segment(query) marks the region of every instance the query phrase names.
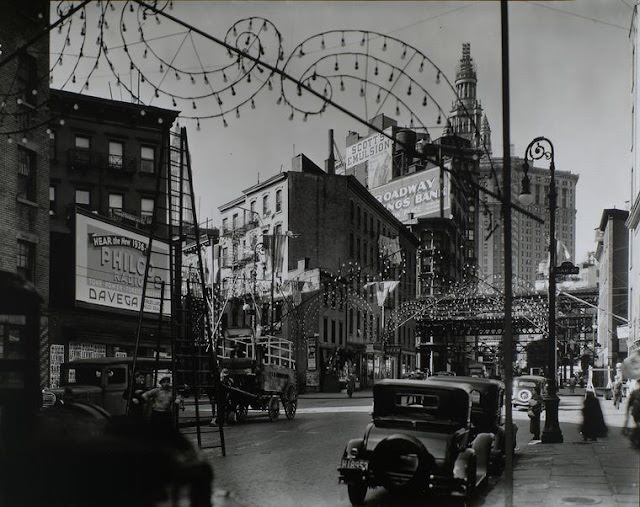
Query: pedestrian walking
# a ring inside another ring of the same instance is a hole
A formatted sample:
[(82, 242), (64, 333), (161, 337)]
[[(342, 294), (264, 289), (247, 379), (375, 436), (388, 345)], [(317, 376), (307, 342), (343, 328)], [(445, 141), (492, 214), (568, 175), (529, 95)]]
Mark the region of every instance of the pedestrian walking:
[(127, 390), (123, 393), (123, 398), (128, 401), (127, 415), (138, 420), (143, 420), (145, 413), (145, 400), (142, 395), (147, 391), (144, 372), (136, 372), (134, 376), (134, 381)]
[(182, 400), (178, 397), (174, 398), (170, 377), (163, 377), (159, 383), (161, 386), (146, 392), (142, 395), (143, 399), (151, 404), (151, 409), (150, 422), (155, 426), (159, 428), (168, 429), (173, 426), (172, 416), (174, 406), (180, 404)]
[(614, 379), (613, 392), (613, 403), (616, 409), (619, 409), (620, 405), (622, 401), (623, 393), (623, 381), (622, 376), (617, 375)]
[[(628, 396), (627, 406), (625, 420), (623, 428), (623, 434), (629, 435), (633, 448), (640, 449), (640, 379), (636, 379), (635, 389), (631, 391)], [(629, 430), (629, 420), (630, 416), (633, 418), (635, 425), (634, 429)]]
[(599, 438), (607, 437), (608, 430), (604, 418), (600, 403), (592, 389), (590, 389), (585, 393), (585, 397), (583, 407), (583, 421), (581, 429), (581, 432), (585, 441), (590, 440), (595, 441)]
[(536, 385), (533, 393), (529, 401), (528, 412), (528, 416), (530, 420), (530, 432), (532, 435), (532, 440), (540, 440), (541, 423), (540, 423), (542, 408), (542, 397), (540, 391), (540, 385)]

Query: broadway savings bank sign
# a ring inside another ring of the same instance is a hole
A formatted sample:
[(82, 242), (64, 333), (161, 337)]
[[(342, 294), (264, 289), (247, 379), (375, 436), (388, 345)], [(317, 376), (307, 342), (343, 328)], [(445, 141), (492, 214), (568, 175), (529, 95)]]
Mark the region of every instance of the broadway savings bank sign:
[(412, 218), (409, 214), (416, 218), (430, 216), (439, 216), (441, 211), (440, 201), (443, 200), (444, 217), (449, 217), (450, 208), (449, 189), (450, 182), (447, 171), (444, 175), (444, 183), (441, 190), (439, 168), (431, 168), (393, 181), (387, 184), (371, 190), (375, 197), (379, 201), (401, 221), (406, 222)]
[[(140, 311), (149, 241), (148, 237), (103, 221), (95, 217), (76, 213), (76, 301), (121, 310)], [(154, 239), (150, 259), (144, 305), (145, 312), (160, 313), (162, 285), (164, 281), (163, 314), (170, 315), (169, 248), (167, 244)]]

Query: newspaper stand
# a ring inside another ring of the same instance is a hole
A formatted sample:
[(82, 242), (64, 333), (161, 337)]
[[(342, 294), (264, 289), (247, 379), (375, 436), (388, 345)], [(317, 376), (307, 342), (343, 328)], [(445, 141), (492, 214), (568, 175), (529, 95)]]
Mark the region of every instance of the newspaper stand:
[(295, 371), (295, 361), (293, 357), (293, 343), (287, 339), (271, 336), (256, 337), (250, 336), (226, 338), (219, 354), (222, 380), (225, 392), (227, 420), (234, 417), (237, 422), (242, 422), (247, 416), (249, 410), (265, 412), (271, 422), (279, 417), (281, 404), (287, 419), (291, 420), (295, 417), (297, 406), (297, 393)]

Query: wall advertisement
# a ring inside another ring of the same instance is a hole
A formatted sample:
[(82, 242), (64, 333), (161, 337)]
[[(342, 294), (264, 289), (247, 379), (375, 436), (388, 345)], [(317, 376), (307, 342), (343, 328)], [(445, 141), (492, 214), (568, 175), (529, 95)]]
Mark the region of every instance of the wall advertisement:
[[(130, 231), (107, 222), (97, 217), (76, 213), (75, 284), (75, 301), (114, 309), (140, 311), (149, 237), (142, 234)], [(163, 314), (171, 315), (169, 268), (169, 244), (154, 239), (150, 259), (144, 310), (151, 313), (159, 313), (162, 282), (165, 282), (164, 293)]]
[(440, 201), (443, 200), (444, 218), (450, 218), (450, 199), (449, 195), (450, 185), (448, 173), (444, 171), (444, 183), (441, 190), (440, 179), (440, 170), (437, 166), (395, 180), (377, 188), (372, 191), (375, 198), (380, 202), (402, 222), (407, 222), (414, 218), (436, 217), (440, 216), (441, 210)]
[[(346, 168), (348, 169), (362, 163), (367, 162), (367, 177), (366, 186), (370, 189), (375, 188), (390, 181), (392, 176), (392, 163), (393, 143), (390, 138), (380, 133), (377, 133), (346, 147)], [(392, 135), (392, 129), (388, 128), (383, 131), (390, 136)]]

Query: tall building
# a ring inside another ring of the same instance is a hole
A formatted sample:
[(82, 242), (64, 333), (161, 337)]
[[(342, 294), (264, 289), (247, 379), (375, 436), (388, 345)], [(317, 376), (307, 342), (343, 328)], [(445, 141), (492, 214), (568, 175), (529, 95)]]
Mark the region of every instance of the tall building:
[[(412, 321), (388, 328), (376, 298), (377, 281), (400, 281), (384, 302), (386, 318), (400, 304), (413, 298), (415, 291), (415, 258), (417, 239), (401, 225), (399, 220), (366, 190), (355, 177), (326, 173), (302, 154), (293, 158), (291, 170), (280, 173), (243, 191), (242, 195), (220, 207), (222, 223), (220, 233), (221, 296), (225, 301), (227, 334), (238, 328), (262, 327), (268, 334), (280, 334), (294, 341), (300, 379), (309, 388), (324, 387), (326, 371), (336, 353), (349, 359), (362, 383), (367, 384), (377, 378), (393, 376), (415, 367), (415, 329)], [(246, 305), (258, 307), (255, 315), (245, 313)], [(393, 354), (383, 348), (385, 342), (398, 348)], [(312, 366), (308, 359), (309, 350), (317, 350)]]
[(632, 103), (631, 115), (632, 127), (632, 164), (630, 178), (630, 211), (627, 226), (629, 230), (629, 257), (628, 332), (629, 351), (640, 351), (640, 214), (640, 116), (639, 112), (640, 104), (640, 49), (639, 12), (640, 6), (636, 4), (633, 11), (630, 34), (632, 49), (632, 83), (631, 87)]
[[(0, 69), (0, 212), (0, 271), (19, 276), (33, 285), (41, 300), (39, 329), (41, 356), (40, 384), (45, 385), (47, 376), (46, 355), (48, 336), (46, 311), (49, 298), (49, 219), (48, 215), (49, 145), (46, 122), (49, 117), (47, 109), (49, 86), (49, 41), (45, 28), (49, 21), (49, 3), (44, 1), (4, 2), (0, 5), (0, 52), (3, 65)], [(27, 335), (26, 325), (11, 320), (4, 310), (0, 316), (0, 360), (21, 356)], [(8, 373), (1, 381), (2, 389), (9, 380)]]
[(596, 235), (597, 244), (596, 255), (599, 267), (599, 289), (597, 322), (598, 328), (598, 339), (603, 351), (603, 363), (614, 369), (617, 362), (624, 360), (627, 356), (627, 341), (618, 337), (618, 326), (626, 327), (628, 306), (628, 275), (629, 235), (625, 223), (629, 216), (629, 212), (625, 210), (613, 209), (604, 209)]
[[(156, 224), (167, 224), (167, 177), (169, 154), (169, 131), (177, 116), (176, 111), (105, 99), (51, 89), (50, 109), (58, 120), (50, 126), (50, 179), (48, 183), (50, 226), (51, 291), (50, 304), (50, 382), (56, 385), (60, 362), (81, 357), (132, 355), (134, 351), (150, 228), (154, 207), (157, 203)], [(153, 286), (165, 280), (165, 294), (169, 294), (169, 262), (167, 232), (155, 228), (151, 259)], [(138, 353), (147, 356), (159, 345), (166, 353), (169, 349), (167, 325), (158, 337), (158, 316), (145, 318)], [(149, 299), (144, 302), (148, 312), (159, 314), (159, 309), (147, 305), (155, 304)], [(170, 313), (168, 296), (161, 313)], [(158, 196), (155, 189), (159, 177), (160, 183)]]
[[(544, 220), (544, 225), (516, 210), (512, 211), (512, 229), (513, 271), (514, 283), (523, 290), (534, 289), (538, 264), (547, 260), (549, 244), (549, 194), (550, 174), (548, 169), (529, 166), (528, 170), (534, 202), (524, 208)], [(487, 194), (480, 192), (480, 242), (478, 266), (479, 276), (487, 281), (500, 284), (504, 271), (504, 256), (501, 202)], [(555, 181), (557, 196), (556, 222), (557, 258), (559, 263), (566, 260), (575, 262), (575, 246), (576, 186), (579, 176), (567, 171), (555, 170)], [(481, 159), (480, 166), (480, 182), (483, 187), (494, 193), (502, 193), (502, 158)], [(518, 197), (521, 189), (523, 158), (511, 157), (512, 177), (511, 201), (519, 205)]]

